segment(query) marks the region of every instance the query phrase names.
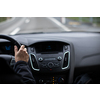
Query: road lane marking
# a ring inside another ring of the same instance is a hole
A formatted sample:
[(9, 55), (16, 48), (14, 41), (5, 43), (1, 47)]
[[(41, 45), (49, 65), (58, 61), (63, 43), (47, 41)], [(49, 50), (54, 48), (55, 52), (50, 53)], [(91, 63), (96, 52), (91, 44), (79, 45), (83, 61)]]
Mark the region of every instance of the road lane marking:
[(59, 22), (59, 21), (52, 17), (46, 17), (55, 23), (66, 31), (71, 31), (71, 30)]
[(31, 20), (27, 19), (26, 18), (25, 23), (29, 23), (30, 21)]
[(21, 30), (20, 29), (19, 27), (17, 28), (13, 31), (10, 33), (10, 35), (14, 35)]

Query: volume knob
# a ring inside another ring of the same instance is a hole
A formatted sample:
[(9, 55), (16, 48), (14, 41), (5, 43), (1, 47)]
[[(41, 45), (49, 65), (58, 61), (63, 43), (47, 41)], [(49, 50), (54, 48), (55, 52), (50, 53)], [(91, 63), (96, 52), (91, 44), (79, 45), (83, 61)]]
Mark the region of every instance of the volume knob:
[(48, 66), (50, 68), (54, 67), (54, 65), (51, 61), (50, 63), (49, 61)]
[(40, 62), (44, 60), (43, 59), (41, 56), (38, 60), (39, 60)]
[(57, 58), (60, 62), (62, 59), (62, 57), (60, 56)]

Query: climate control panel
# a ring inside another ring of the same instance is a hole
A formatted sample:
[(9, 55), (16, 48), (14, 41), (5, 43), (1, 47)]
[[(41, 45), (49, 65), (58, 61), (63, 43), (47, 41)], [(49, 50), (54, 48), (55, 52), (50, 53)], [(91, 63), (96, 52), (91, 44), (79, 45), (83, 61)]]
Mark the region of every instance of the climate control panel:
[(32, 69), (36, 71), (45, 72), (60, 72), (65, 70), (69, 68), (70, 60), (70, 45), (59, 42), (60, 43), (56, 42), (52, 43), (54, 42), (49, 42), (47, 43), (41, 43), (41, 45), (39, 44), (35, 44), (34, 47), (34, 52), (31, 46), (30, 50), (29, 48), (30, 56), (30, 60)]
[(47, 54), (41, 54), (43, 55), (37, 54), (38, 55), (30, 54), (31, 67), (32, 65), (33, 70), (44, 72), (59, 72), (69, 68), (70, 57), (70, 53), (68, 50), (67, 52), (63, 54), (64, 53), (55, 54), (51, 55)]

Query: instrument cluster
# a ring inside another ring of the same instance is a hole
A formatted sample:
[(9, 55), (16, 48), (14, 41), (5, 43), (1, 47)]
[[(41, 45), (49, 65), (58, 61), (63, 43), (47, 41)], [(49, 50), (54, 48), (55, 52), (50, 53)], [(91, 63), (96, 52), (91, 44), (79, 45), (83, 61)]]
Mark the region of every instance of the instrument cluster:
[(4, 43), (0, 43), (0, 54), (3, 54), (14, 55), (14, 45), (12, 43), (8, 42), (2, 42)]

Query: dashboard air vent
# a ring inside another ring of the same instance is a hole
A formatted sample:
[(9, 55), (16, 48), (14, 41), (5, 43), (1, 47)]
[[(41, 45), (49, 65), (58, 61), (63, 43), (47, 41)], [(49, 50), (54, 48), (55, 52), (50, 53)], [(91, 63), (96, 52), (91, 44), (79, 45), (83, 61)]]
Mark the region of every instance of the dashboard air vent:
[(66, 52), (64, 55), (64, 60), (62, 69), (64, 69), (68, 68), (69, 64), (70, 52)]
[(39, 71), (38, 65), (34, 54), (30, 54), (30, 59), (32, 68), (35, 70)]

